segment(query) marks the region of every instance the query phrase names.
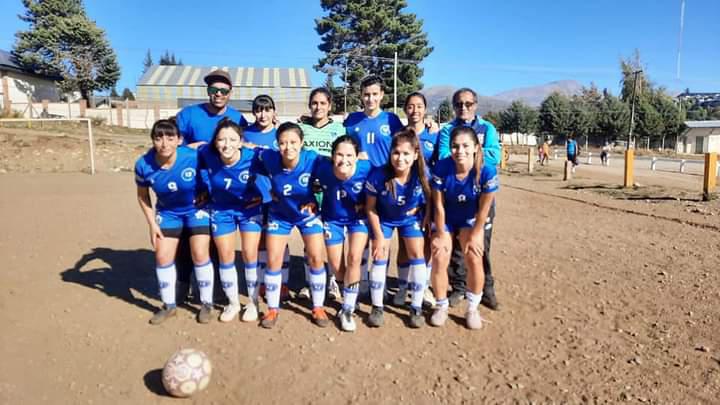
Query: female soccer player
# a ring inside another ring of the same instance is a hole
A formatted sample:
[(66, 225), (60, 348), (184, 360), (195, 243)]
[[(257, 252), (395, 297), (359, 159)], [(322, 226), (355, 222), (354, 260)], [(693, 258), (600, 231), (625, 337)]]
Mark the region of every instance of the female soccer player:
[[(366, 222), (364, 184), (371, 168), (370, 163), (365, 160), (358, 160), (359, 144), (353, 137), (343, 134), (332, 143), (332, 160), (322, 159), (317, 166), (313, 177), (322, 188), (323, 196), (321, 210), (325, 231), (325, 241), (329, 265), (336, 274), (341, 274), (344, 266), (344, 294), (342, 310), (339, 315), (342, 330), (352, 332), (357, 328), (353, 316), (359, 288), (362, 257), (368, 239), (368, 230)], [(348, 236), (348, 245), (347, 260), (343, 264), (343, 249), (346, 232)]]
[[(429, 128), (425, 121), (426, 105), (427, 105), (425, 96), (419, 92), (413, 92), (406, 97), (404, 105), (404, 110), (408, 120), (408, 128), (412, 128), (418, 136), (423, 157), (425, 159), (426, 167), (432, 167), (433, 160), (436, 159), (435, 150), (437, 139), (437, 128)], [(397, 306), (401, 306), (405, 305), (407, 294), (407, 285), (409, 270), (409, 265), (407, 257), (407, 253), (404, 247), (403, 241), (401, 238), (398, 254), (398, 290), (393, 299), (393, 304)], [(434, 297), (429, 289), (429, 278), (424, 291), (424, 302), (432, 307), (435, 303)], [(425, 256), (428, 260), (430, 256), (429, 251), (430, 241), (426, 233), (425, 242)], [(431, 270), (430, 263), (428, 263), (428, 277), (430, 276)]]
[(249, 170), (256, 153), (253, 149), (241, 147), (243, 140), (243, 129), (232, 120), (223, 120), (218, 125), (210, 143), (200, 149), (200, 164), (210, 192), (211, 226), (213, 237), (219, 254), (221, 283), (229, 302), (220, 316), (220, 321), (229, 322), (235, 319), (241, 308), (238, 297), (238, 278), (235, 263), (235, 232), (240, 230), (246, 284), (250, 301), (243, 314), (243, 321), (253, 321), (257, 319), (257, 284), (258, 250), (262, 228), (262, 219), (261, 206), (262, 198), (258, 183)]
[(264, 314), (261, 325), (266, 328), (272, 328), (277, 322), (280, 297), (282, 259), (291, 229), (297, 226), (302, 236), (310, 269), (311, 289), (313, 307), (312, 314), (313, 320), (319, 327), (325, 327), (330, 323), (323, 307), (325, 298), (326, 276), (323, 259), (323, 229), (310, 179), (318, 157), (314, 151), (303, 150), (303, 132), (297, 124), (286, 122), (277, 129), (278, 151), (268, 149), (261, 152), (253, 167), (255, 172), (269, 177), (272, 189), (273, 200), (269, 205), (268, 219), (266, 227), (266, 240), (268, 255), (268, 267), (264, 276), (266, 287), (266, 300), (269, 310)]
[(422, 308), (423, 293), (427, 279), (422, 227), (427, 220), (424, 205), (429, 199), (430, 191), (424, 161), (420, 153), (417, 137), (411, 129), (405, 129), (395, 134), (390, 145), (390, 157), (386, 166), (374, 169), (369, 176), (366, 185), (366, 200), (367, 213), (373, 236), (372, 256), (374, 261), (370, 276), (371, 299), (373, 307), (368, 320), (370, 326), (378, 327), (383, 324), (383, 299), (389, 249), (389, 242), (396, 227), (404, 242), (409, 260), (409, 284), (412, 291), (410, 327), (420, 328), (424, 323)]
[[(209, 322), (212, 314), (213, 290), (213, 265), (209, 258), (209, 245), (210, 239), (209, 216), (206, 210), (196, 207), (196, 198), (202, 188), (203, 183), (197, 177), (198, 156), (196, 150), (181, 146), (182, 140), (174, 121), (162, 119), (156, 122), (151, 129), (153, 147), (136, 161), (135, 174), (138, 202), (149, 227), (151, 245), (155, 248), (156, 270), (163, 307), (150, 320), (150, 324), (159, 324), (167, 319), (176, 315), (175, 286), (177, 274), (174, 262), (180, 236), (184, 229), (188, 229), (191, 235), (190, 240), (191, 253), (196, 277), (200, 291), (202, 306), (198, 314), (198, 322), (203, 323)], [(152, 188), (157, 198), (156, 210), (153, 210), (149, 189)]]
[(437, 304), (431, 319), (431, 325), (442, 326), (448, 318), (448, 309), (449, 303), (447, 298), (448, 280), (447, 268), (449, 263), (453, 236), (458, 238), (468, 271), (466, 297), (468, 301), (466, 316), (466, 326), (471, 329), (478, 329), (482, 327), (482, 319), (477, 309), (482, 298), (484, 281), (483, 256), (489, 253), (491, 233), (485, 227), (498, 185), (497, 169), (495, 165), (483, 163), (483, 153), (476, 131), (469, 127), (458, 126), (453, 129), (450, 136), (451, 157), (439, 161), (433, 171), (433, 198), (435, 213), (435, 231), (432, 244), (434, 271), (432, 277)]

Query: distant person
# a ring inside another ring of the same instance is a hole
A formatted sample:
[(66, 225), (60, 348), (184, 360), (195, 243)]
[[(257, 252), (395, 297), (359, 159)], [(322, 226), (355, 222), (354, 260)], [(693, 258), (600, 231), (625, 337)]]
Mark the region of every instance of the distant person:
[(542, 162), (544, 158), (544, 156), (543, 143), (537, 145), (537, 151), (538, 157), (537, 162), (541, 164), (542, 166)]
[(573, 166), (572, 172), (575, 172), (575, 168), (578, 164), (579, 147), (575, 139), (575, 135), (569, 135), (566, 146), (567, 161), (572, 162)]
[(232, 79), (228, 72), (219, 69), (211, 72), (203, 78), (207, 86), (207, 93), (210, 100), (206, 103), (196, 104), (184, 107), (177, 115), (177, 125), (186, 145), (196, 147), (211, 140), (217, 125), (223, 118), (229, 118), (244, 128), (249, 125), (241, 113), (228, 104), (230, 99), (230, 93), (232, 89)]
[(542, 166), (546, 163), (550, 164), (549, 163), (550, 149), (550, 142), (552, 142), (548, 139), (542, 143), (541, 148), (543, 155), (543, 156), (540, 162)]
[(600, 154), (601, 162), (602, 166), (608, 166), (608, 160), (611, 147), (607, 141), (606, 141), (603, 146)]
[[(471, 127), (475, 132), (482, 147), (484, 164), (499, 166), (502, 155), (502, 151), (497, 131), (495, 127), (491, 122), (484, 120), (476, 114), (477, 110), (477, 94), (472, 89), (462, 88), (453, 93), (452, 102), (455, 119), (442, 128), (438, 137), (439, 158), (443, 159), (451, 156), (450, 143), (450, 136), (454, 128), (458, 126)], [(454, 237), (451, 263), (448, 271), (452, 292), (449, 297), (450, 306), (456, 306), (465, 298), (466, 284), (466, 274), (463, 256), (459, 241)], [(496, 297), (489, 253), (483, 256), (484, 285), (481, 303), (491, 309), (496, 310), (499, 305)], [(489, 220), (485, 227), (491, 231), (495, 216), (495, 209), (493, 204), (488, 215)]]
[[(153, 147), (136, 161), (135, 168), (135, 180), (137, 187), (137, 198), (142, 212), (148, 224), (151, 244), (155, 251), (156, 274), (163, 306), (150, 320), (150, 324), (159, 324), (176, 315), (176, 293), (175, 286), (177, 278), (175, 259), (181, 234), (186, 229), (190, 236), (190, 249), (196, 277), (198, 283), (202, 307), (198, 314), (198, 323), (208, 323), (212, 314), (214, 269), (209, 257), (210, 229), (210, 217), (207, 211), (195, 205), (203, 186), (198, 174), (198, 155), (196, 150), (182, 146), (183, 139), (173, 121), (164, 119), (156, 122), (151, 129)], [(151, 187), (158, 198), (154, 210), (149, 191)]]

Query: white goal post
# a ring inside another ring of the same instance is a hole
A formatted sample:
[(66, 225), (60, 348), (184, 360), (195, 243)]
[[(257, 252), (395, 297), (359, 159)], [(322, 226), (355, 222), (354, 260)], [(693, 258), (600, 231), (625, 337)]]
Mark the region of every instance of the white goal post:
[(30, 122), (28, 123), (36, 122), (61, 122), (65, 121), (72, 122), (86, 122), (88, 131), (88, 139), (90, 159), (90, 170), (91, 176), (95, 174), (94, 144), (92, 128), (92, 123), (90, 118), (34, 118), (30, 119), (26, 118), (5, 118), (0, 120), (0, 122)]

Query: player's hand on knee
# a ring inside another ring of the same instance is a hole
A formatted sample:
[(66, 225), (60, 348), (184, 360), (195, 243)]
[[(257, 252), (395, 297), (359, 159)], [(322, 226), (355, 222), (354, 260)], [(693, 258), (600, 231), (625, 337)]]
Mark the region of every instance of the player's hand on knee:
[(444, 258), (449, 257), (450, 252), (452, 243), (450, 238), (442, 236), (437, 236), (432, 239), (431, 246), (431, 253), (433, 257), (440, 258)]
[(385, 238), (378, 237), (373, 243), (372, 251), (374, 260), (384, 260), (387, 256), (388, 248), (388, 244)]
[(470, 237), (466, 245), (463, 253), (467, 255), (468, 254), (473, 254), (478, 257), (482, 257), (484, 253), (484, 235), (481, 233), (477, 233), (473, 232)]
[(158, 226), (151, 226), (150, 229), (150, 238), (151, 244), (154, 249), (158, 247), (157, 246), (158, 241), (164, 239), (164, 237), (161, 230)]

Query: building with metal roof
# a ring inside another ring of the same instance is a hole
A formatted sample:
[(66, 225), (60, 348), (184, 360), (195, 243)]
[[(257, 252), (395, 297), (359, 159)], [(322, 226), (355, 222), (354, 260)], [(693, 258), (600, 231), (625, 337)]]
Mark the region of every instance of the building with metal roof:
[(136, 99), (139, 104), (152, 104), (167, 108), (178, 108), (190, 104), (207, 101), (206, 85), (202, 79), (210, 72), (219, 68), (228, 72), (233, 80), (233, 87), (231, 95), (231, 104), (242, 111), (249, 111), (252, 99), (259, 94), (268, 94), (275, 100), (278, 112), (282, 114), (297, 114), (307, 110), (307, 101), (312, 87), (308, 73), (304, 68), (230, 67), (200, 67), (184, 65), (154, 65), (145, 72), (137, 84)]
[(43, 100), (48, 100), (52, 102), (59, 101), (62, 92), (58, 89), (57, 82), (62, 78), (54, 76), (49, 76), (38, 74), (19, 65), (11, 53), (0, 49), (0, 101), (3, 109), (8, 110), (12, 109), (22, 111), (27, 108), (28, 102), (39, 102)]
[(720, 152), (720, 120), (710, 120), (706, 121), (685, 121), (687, 128), (683, 133), (677, 145), (677, 152), (684, 153), (690, 153), (699, 154), (711, 152)]

